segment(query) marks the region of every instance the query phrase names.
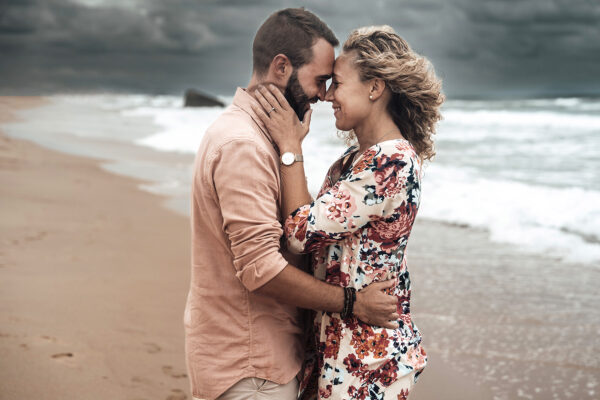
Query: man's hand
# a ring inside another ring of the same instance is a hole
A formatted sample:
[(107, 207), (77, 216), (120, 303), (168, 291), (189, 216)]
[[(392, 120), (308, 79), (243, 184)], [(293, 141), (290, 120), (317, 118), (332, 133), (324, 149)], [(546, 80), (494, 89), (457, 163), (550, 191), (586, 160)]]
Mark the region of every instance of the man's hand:
[(392, 287), (396, 284), (394, 279), (386, 281), (374, 283), (362, 290), (357, 292), (353, 310), (353, 314), (362, 321), (366, 323), (391, 329), (397, 329), (399, 316), (397, 312), (397, 304), (398, 300), (396, 296), (385, 294), (384, 290)]

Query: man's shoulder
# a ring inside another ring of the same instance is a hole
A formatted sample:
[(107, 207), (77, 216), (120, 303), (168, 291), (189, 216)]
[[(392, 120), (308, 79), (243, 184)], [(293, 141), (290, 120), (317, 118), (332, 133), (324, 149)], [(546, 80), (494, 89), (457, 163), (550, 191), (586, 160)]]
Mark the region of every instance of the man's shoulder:
[(210, 152), (216, 151), (227, 143), (234, 141), (244, 141), (260, 143), (261, 135), (251, 117), (241, 109), (232, 104), (208, 127), (203, 138), (201, 147)]

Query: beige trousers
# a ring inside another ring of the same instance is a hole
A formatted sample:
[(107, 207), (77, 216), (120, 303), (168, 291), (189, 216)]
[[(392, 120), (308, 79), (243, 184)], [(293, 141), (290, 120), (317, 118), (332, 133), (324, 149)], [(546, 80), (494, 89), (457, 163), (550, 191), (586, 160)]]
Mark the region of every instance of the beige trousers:
[[(295, 377), (289, 383), (281, 385), (261, 378), (244, 378), (236, 383), (220, 396), (216, 400), (296, 400), (297, 398), (299, 384)], [(194, 400), (202, 400), (200, 399), (194, 398)]]

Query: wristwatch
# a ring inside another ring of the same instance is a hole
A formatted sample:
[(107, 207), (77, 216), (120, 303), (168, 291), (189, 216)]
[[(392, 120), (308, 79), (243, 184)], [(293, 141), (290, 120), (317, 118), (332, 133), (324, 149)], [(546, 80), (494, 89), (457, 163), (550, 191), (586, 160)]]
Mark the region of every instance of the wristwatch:
[(286, 152), (281, 155), (281, 163), (284, 165), (289, 166), (293, 164), (295, 162), (303, 162), (303, 155), (301, 154), (295, 154), (291, 152)]

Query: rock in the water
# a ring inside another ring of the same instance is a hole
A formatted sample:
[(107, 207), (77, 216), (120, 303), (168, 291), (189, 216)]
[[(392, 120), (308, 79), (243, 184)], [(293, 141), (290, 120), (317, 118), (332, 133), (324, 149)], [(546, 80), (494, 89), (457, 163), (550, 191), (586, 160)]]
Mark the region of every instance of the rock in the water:
[(213, 97), (202, 93), (194, 89), (188, 89), (185, 93), (185, 107), (212, 107), (216, 106), (221, 107), (225, 107), (224, 103)]

